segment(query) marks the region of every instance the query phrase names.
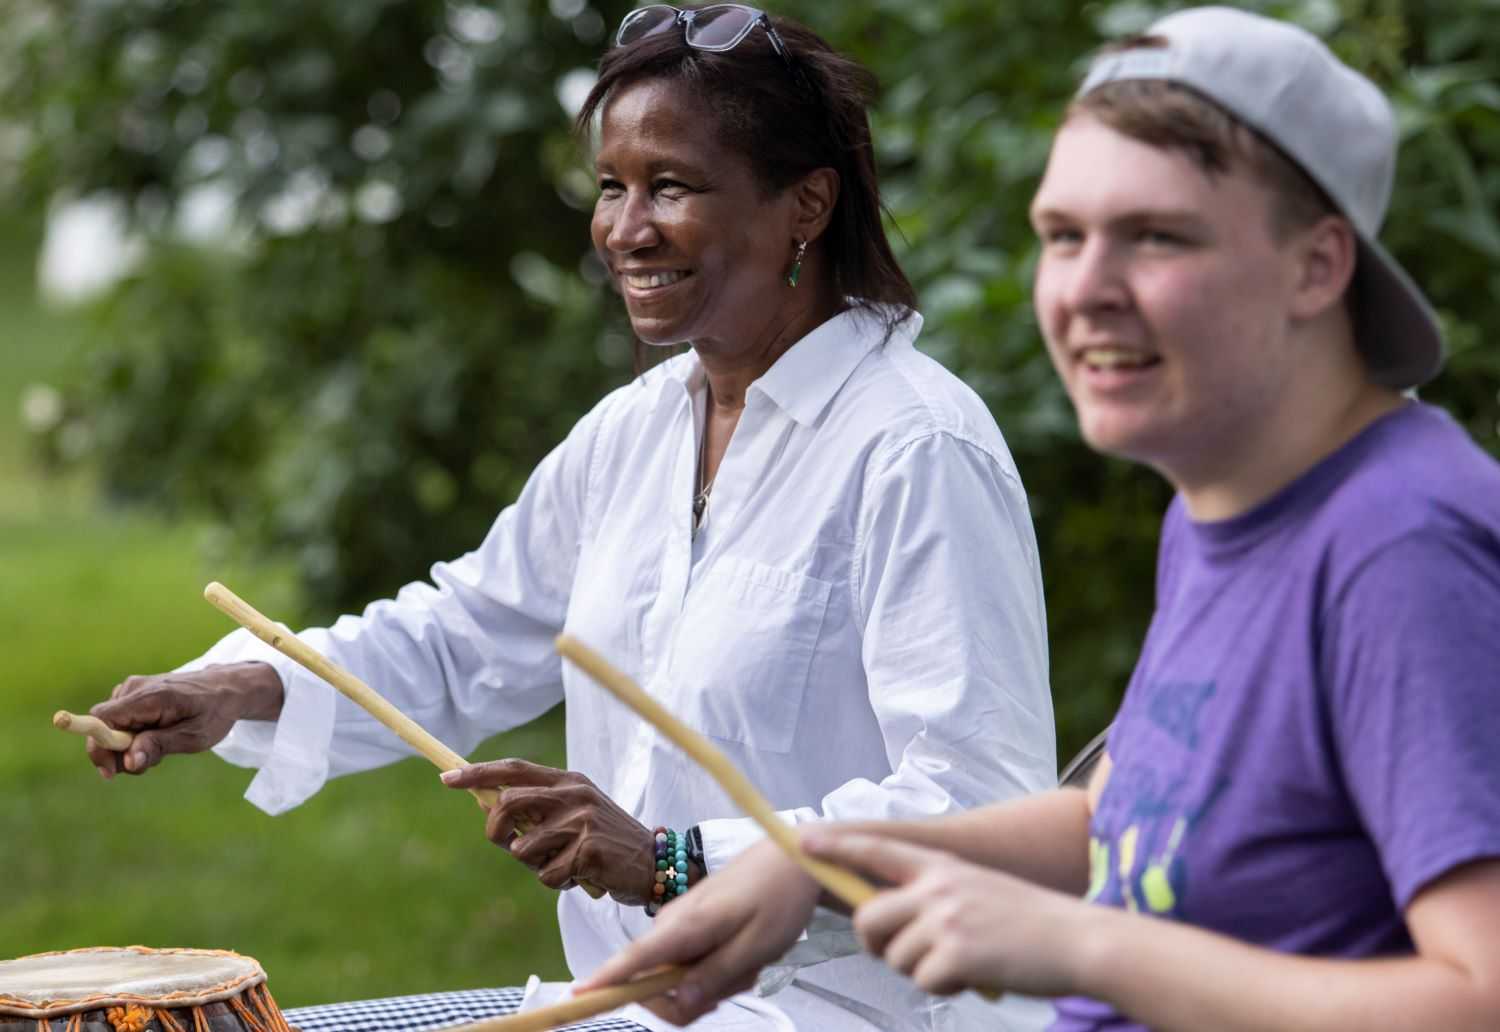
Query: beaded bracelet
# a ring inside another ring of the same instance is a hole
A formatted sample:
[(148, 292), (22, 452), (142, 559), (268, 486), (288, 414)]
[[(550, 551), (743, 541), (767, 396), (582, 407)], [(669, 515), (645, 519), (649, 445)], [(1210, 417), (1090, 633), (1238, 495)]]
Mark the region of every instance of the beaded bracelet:
[(686, 892), (688, 888), (689, 870), (686, 837), (664, 826), (655, 828), (655, 881), (652, 898), (647, 904), (647, 914), (654, 917), (666, 903)]

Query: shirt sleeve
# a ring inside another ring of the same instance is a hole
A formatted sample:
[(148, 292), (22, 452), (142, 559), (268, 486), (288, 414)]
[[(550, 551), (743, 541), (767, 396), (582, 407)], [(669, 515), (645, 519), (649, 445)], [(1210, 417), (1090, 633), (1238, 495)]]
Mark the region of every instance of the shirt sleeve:
[[(890, 774), (847, 781), (813, 804), (780, 813), (791, 824), (815, 820), (909, 819), (936, 816), (1045, 789), (1056, 784), (1056, 756), (1041, 581), (1028, 508), (1020, 482), (1006, 464), (982, 446), (939, 431), (897, 447), (870, 471), (861, 510), (852, 589), (863, 632), (862, 660), (871, 705), (885, 741)], [(714, 871), (762, 836), (749, 820), (732, 818), (701, 823), (707, 865)]]
[(1500, 856), (1500, 780), (1495, 777), (1495, 751), (1500, 733), (1500, 554), (1494, 544), (1461, 535), (1428, 533), (1403, 538), (1365, 563), (1331, 608), (1323, 661), (1332, 702), (1331, 722), (1349, 792), (1378, 851), (1397, 906), (1404, 909), (1424, 886), (1465, 862)]
[[(528, 722), (562, 700), (561, 669), (552, 641), (563, 625), (584, 523), (595, 438), (609, 399), (605, 399), (534, 471), (516, 502), (501, 512), (480, 547), (456, 560), (434, 565), (430, 581), (407, 584), (393, 599), (374, 602), (358, 616), (341, 616), (332, 626), (298, 633), (308, 645), (361, 679), (452, 749), (465, 754), (493, 733)], [(277, 722), (240, 721), (214, 751), (233, 764), (260, 768), (245, 797), (268, 813), (285, 812), (317, 792), (328, 778), (385, 764), (411, 754), (410, 747), (332, 687), (244, 631), (236, 631), (183, 669), (261, 658), (276, 668), (284, 687), (284, 704)]]

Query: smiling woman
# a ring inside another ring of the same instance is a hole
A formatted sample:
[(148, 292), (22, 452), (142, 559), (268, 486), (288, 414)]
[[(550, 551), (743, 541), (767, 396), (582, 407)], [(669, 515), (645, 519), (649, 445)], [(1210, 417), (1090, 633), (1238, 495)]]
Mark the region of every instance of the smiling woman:
[(612, 100), (603, 118), (602, 144), (596, 160), (601, 189), (591, 229), (594, 242), (621, 291), (638, 338), (651, 345), (692, 341), (701, 356), (707, 349), (724, 358), (755, 345), (768, 350), (797, 339), (837, 311), (839, 303), (825, 277), (809, 271), (800, 293), (776, 289), (792, 259), (793, 248), (805, 246), (806, 235), (816, 232), (837, 195), (836, 179), (823, 169), (800, 188), (767, 195), (746, 163), (715, 136), (704, 102), (676, 85), (650, 80), (628, 87)]
[[(591, 234), (642, 344), (690, 346), (605, 398), (543, 462), (479, 547), (396, 596), (303, 637), (462, 751), (567, 700), (568, 771), (511, 759), (471, 765), (443, 778), (452, 788), (506, 787), (485, 832), (552, 889), (600, 885), (609, 898), (564, 892), (558, 907), (572, 972), (585, 976), (650, 926), (650, 917), (761, 837), (706, 774), (556, 657), (551, 641), (562, 629), (597, 648), (688, 724), (710, 737), (791, 822), (937, 815), (1050, 786), (1056, 771), (1040, 576), (1025, 494), (999, 429), (977, 396), (913, 346), (922, 322), (883, 231), (867, 113), (872, 77), (803, 27), (737, 4), (680, 10), (655, 4), (626, 18), (579, 119), (598, 126), (598, 197)], [(300, 803), (331, 777), (402, 757), (400, 745), (325, 687), (247, 635), (235, 634), (175, 675), (128, 679), (94, 714), (138, 733), (129, 756), (94, 750), (101, 771), (139, 773), (210, 734), (225, 759), (260, 768), (249, 798), (274, 813)], [(1027, 1001), (935, 1000), (865, 956), (846, 927), (788, 957), (781, 992), (769, 1001), (745, 996), (705, 1020), (710, 1027), (1036, 1028), (1047, 1014)], [(291, 1016), (302, 1029), (352, 1028), (393, 1018), (334, 1008)], [(403, 1028), (435, 1027), (452, 1019), (415, 1002), (397, 1004)]]
[[(759, 339), (765, 348), (785, 347), (846, 306), (863, 307), (893, 327), (915, 303), (915, 294), (891, 251), (880, 216), (879, 195), (866, 109), (875, 89), (873, 77), (804, 28), (788, 21), (761, 34), (747, 7), (709, 5), (716, 39), (736, 39), (726, 30), (737, 22), (741, 31), (733, 47), (707, 57), (698, 38), (705, 19), (672, 18), (664, 5), (642, 8), (621, 29), (634, 42), (611, 50), (577, 120), (582, 132), (602, 113), (597, 165), (600, 193), (592, 229), (594, 245), (623, 293), (639, 340), (651, 345), (692, 341), (696, 349)], [(706, 280), (668, 300), (651, 292), (701, 272)]]

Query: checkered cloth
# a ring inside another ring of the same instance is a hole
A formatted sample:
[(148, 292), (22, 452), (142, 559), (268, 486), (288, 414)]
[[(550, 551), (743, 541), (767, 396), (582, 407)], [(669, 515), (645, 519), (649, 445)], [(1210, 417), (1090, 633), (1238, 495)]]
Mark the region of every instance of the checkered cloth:
[[(509, 1014), (515, 1011), (521, 1002), (523, 990), (517, 986), (376, 999), (289, 1009), (285, 1013), (288, 1023), (302, 1032), (423, 1032)], [(647, 1032), (643, 1027), (631, 1021), (603, 1016), (565, 1027), (582, 1032)]]

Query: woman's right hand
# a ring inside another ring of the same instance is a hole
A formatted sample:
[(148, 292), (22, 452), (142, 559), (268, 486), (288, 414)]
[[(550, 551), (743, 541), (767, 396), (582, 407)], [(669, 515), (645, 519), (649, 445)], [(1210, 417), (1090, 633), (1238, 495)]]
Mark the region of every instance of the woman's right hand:
[(765, 841), (745, 852), (721, 871), (713, 873), (679, 899), (662, 908), (650, 933), (629, 945), (573, 990), (576, 994), (624, 982), (665, 964), (688, 966), (687, 976), (671, 994), (643, 1003), (647, 1008), (673, 1024), (685, 1025), (713, 1009), (722, 1000), (753, 987), (760, 970), (786, 953), (807, 925), (818, 902), (821, 888), (773, 843)]
[(113, 689), (110, 701), (94, 705), (89, 712), (113, 728), (133, 733), (135, 738), (126, 752), (109, 750), (90, 739), (87, 746), (89, 759), (107, 781), (119, 772), (142, 774), (168, 754), (204, 752), (226, 736), (236, 721), (243, 719), (276, 720), (283, 702), (283, 685), (273, 666), (260, 661), (210, 666), (199, 671), (130, 677)]

